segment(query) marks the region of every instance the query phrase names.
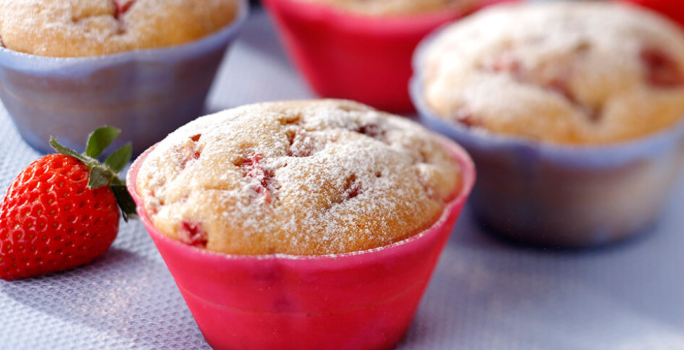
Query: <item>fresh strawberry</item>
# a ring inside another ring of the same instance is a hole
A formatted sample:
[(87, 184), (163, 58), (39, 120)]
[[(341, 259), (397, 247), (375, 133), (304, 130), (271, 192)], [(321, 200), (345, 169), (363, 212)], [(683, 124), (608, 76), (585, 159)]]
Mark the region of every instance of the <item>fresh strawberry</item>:
[(90, 135), (85, 154), (80, 154), (63, 146), (51, 138), (51, 145), (61, 154), (53, 154), (38, 159), (21, 172), (10, 187), (0, 208), (0, 279), (11, 280), (25, 278), (70, 269), (90, 262), (105, 252), (116, 238), (119, 225), (119, 205), (125, 220), (136, 211), (123, 181), (116, 177), (131, 159), (131, 148), (130, 143), (114, 152), (101, 164), (97, 159), (118, 135), (120, 130), (103, 126)]

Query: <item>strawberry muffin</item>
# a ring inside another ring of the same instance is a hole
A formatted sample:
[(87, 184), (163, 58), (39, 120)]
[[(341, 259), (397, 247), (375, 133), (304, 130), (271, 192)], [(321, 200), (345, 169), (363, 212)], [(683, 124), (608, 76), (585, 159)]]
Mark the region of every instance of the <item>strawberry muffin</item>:
[(506, 236), (523, 242), (554, 246), (585, 247), (614, 242), (645, 230), (656, 221), (681, 171), (684, 156), (684, 35), (677, 25), (652, 12), (617, 2), (575, 2), (530, 3), (492, 7), (436, 33), (424, 41), (414, 57), (415, 74), (411, 87), (411, 94), (423, 120), (428, 126), (448, 135), (467, 148), (478, 166), (479, 180), (472, 198), (474, 213), (484, 225)]
[(412, 0), (313, 0), (297, 0), (306, 2), (317, 3), (328, 5), (344, 10), (364, 15), (379, 16), (395, 16), (419, 14), (436, 11), (454, 9), (472, 9), (480, 0), (422, 0), (418, 1)]
[(299, 255), (318, 255), (356, 252), (384, 246), (403, 240), (432, 226), (461, 187), (459, 166), (440, 140), (416, 124), (349, 101), (323, 100), (322, 101), (269, 103), (247, 106), (198, 119), (172, 133), (149, 153), (137, 176), (137, 187), (147, 213), (155, 227), (169, 237), (191, 245), (222, 253), (248, 255), (282, 254)]
[(483, 130), (546, 142), (575, 145), (604, 144), (636, 139), (673, 126), (684, 116), (684, 34), (676, 25), (657, 15), (637, 8), (613, 3), (561, 2), (518, 6), (501, 6), (481, 13), (461, 22), (442, 32), (430, 45), (421, 63), (425, 102), (436, 114), (448, 121)]
[(159, 250), (207, 342), (215, 349), (295, 350), (344, 349), (384, 350), (393, 348), (406, 334), (434, 269), (475, 180), (474, 166), (466, 153), (454, 143), (429, 132), (413, 122), (350, 101), (320, 100), (265, 103), (241, 107), (198, 119), (181, 128), (141, 155), (128, 172), (128, 188), (138, 206), (137, 212)]
[(48, 57), (75, 57), (98, 56), (142, 49), (150, 49), (177, 45), (193, 41), (210, 34), (224, 27), (236, 18), (238, 11), (238, 0), (35, 0), (7, 0), (0, 2), (0, 37), (6, 48), (19, 52)]

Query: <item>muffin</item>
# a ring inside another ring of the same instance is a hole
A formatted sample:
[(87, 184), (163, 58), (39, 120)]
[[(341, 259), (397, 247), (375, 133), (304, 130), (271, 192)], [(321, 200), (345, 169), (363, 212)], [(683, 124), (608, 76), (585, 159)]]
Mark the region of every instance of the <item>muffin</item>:
[(317, 94), (324, 97), (355, 100), (385, 111), (403, 113), (415, 111), (408, 93), (408, 83), (411, 76), (411, 57), (417, 45), (424, 36), (439, 27), (462, 17), (486, 5), (507, 0), (410, 1), (402, 0), (378, 1), (338, 0), (263, 0), (265, 5), (275, 21), (280, 37), (297, 67)]
[(91, 1), (69, 0), (47, 0), (43, 1), (27, 0), (13, 0), (0, 2), (0, 36), (6, 48), (15, 51), (39, 56), (54, 57), (78, 57), (99, 56), (143, 49), (151, 49), (182, 44), (193, 41), (215, 32), (229, 24), (236, 18), (238, 10), (238, 0), (95, 0)]
[(681, 168), (682, 118), (684, 114), (684, 35), (677, 26), (656, 14), (618, 3), (602, 2), (553, 2), (504, 6), (488, 9), (436, 33), (423, 43), (415, 58), (416, 75), (412, 85), (412, 96), (427, 124), (455, 139), (469, 150), (478, 166), (481, 179), (473, 194), (475, 213), (486, 226), (515, 239), (539, 244), (580, 247), (613, 242), (643, 230), (654, 223)]
[(42, 1), (21, 0), (0, 2), (0, 97), (25, 141), (41, 152), (50, 152), (49, 139), (53, 136), (63, 141), (67, 147), (83, 151), (81, 141), (93, 130), (103, 125), (115, 126), (123, 131), (115, 147), (132, 141), (135, 154), (149, 147), (180, 126), (201, 115), (207, 94), (227, 48), (236, 37), (247, 15), (248, 7), (246, 0), (214, 0), (201, 2), (192, 0), (80, 1)]
[(298, 0), (329, 5), (341, 9), (364, 15), (379, 16), (396, 16), (416, 14), (449, 9), (465, 9), (472, 8), (477, 4), (478, 0), (423, 0), (419, 1), (411, 0), (374, 0), (370, 1), (364, 0)]
[(286, 350), (345, 349), (390, 350), (404, 337), (441, 252), (474, 183), (475, 170), (467, 154), (454, 143), (426, 131), (418, 125), (353, 102), (326, 100), (270, 103), (242, 107), (203, 118), (186, 125), (140, 156), (131, 167), (127, 180), (129, 191), (138, 205), (138, 213), (159, 250), (207, 342), (215, 349), (281, 349)]
[(440, 141), (413, 123), (381, 113), (354, 102), (331, 101), (286, 102), (248, 106), (197, 119), (171, 134), (151, 151), (137, 176), (137, 187), (154, 226), (173, 239), (221, 253), (255, 255), (272, 254), (309, 255), (338, 254), (373, 249), (405, 239), (432, 226), (460, 187), (459, 166)]
[(423, 70), (426, 102), (439, 116), (451, 121), (496, 133), (517, 136), (544, 142), (577, 145), (616, 143), (636, 139), (670, 127), (679, 122), (684, 114), (684, 33), (673, 24), (654, 14), (631, 7), (605, 3), (554, 3), (541, 5), (504, 7), (487, 11), (445, 31), (433, 42), (425, 58)]

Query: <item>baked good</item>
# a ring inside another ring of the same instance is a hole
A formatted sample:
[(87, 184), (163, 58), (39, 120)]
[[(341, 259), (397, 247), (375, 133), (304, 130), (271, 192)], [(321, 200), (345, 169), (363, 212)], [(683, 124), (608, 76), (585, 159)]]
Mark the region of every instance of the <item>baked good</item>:
[(297, 0), (330, 5), (340, 9), (360, 14), (378, 16), (401, 15), (408, 15), (425, 13), (448, 9), (471, 9), (479, 0), (422, 0), (418, 1), (414, 0)]
[(167, 47), (193, 41), (221, 29), (236, 18), (239, 4), (237, 0), (0, 0), (0, 39), (6, 48), (16, 51), (40, 56), (55, 57), (81, 57), (105, 55), (134, 50)]
[(608, 2), (551, 2), (498, 6), (492, 7), (456, 23), (438, 35), (429, 45), (421, 63), (424, 98), (429, 107), (441, 117), (470, 127), (547, 142), (566, 144), (604, 144), (636, 139), (670, 127), (679, 122), (684, 112), (684, 34), (676, 25), (654, 13), (624, 4)]
[(138, 193), (144, 202), (144, 207), (154, 226), (167, 236), (195, 246), (222, 253), (245, 255), (275, 254), (308, 255), (338, 254), (381, 247), (404, 239), (427, 229), (440, 217), (446, 204), (455, 196), (461, 186), (459, 166), (440, 139), (413, 122), (386, 114), (357, 103), (338, 100), (320, 100), (267, 103), (245, 106), (198, 119), (172, 133), (151, 151), (141, 166), (136, 183)]
[[(442, 251), (475, 181), (474, 163), (462, 148), (450, 141), (431, 134), (412, 122), (380, 113), (357, 103), (335, 100), (268, 103), (243, 107), (199, 119), (173, 133), (166, 139), (140, 156), (127, 173), (127, 187), (136, 204), (139, 217), (158, 249), (209, 346), (216, 349), (392, 349), (404, 338)], [(424, 223), (430, 226), (415, 236), (388, 246), (343, 254), (303, 255), (357, 249), (398, 239)], [(292, 252), (299, 256), (278, 254), (266, 255), (227, 255), (193, 247), (191, 243), (211, 249), (232, 247), (219, 241), (237, 240), (234, 254)], [(218, 226), (218, 231), (208, 232), (203, 244), (199, 227)], [(184, 224), (183, 218), (210, 220), (199, 225)], [(186, 244), (170, 238), (164, 228), (186, 232), (170, 236), (182, 239)], [(429, 215), (443, 206), (438, 220)], [(169, 201), (187, 196), (186, 203)], [(381, 236), (373, 243), (366, 236)], [(192, 230), (197, 240), (188, 239)], [(446, 207), (441, 202), (451, 197)]]

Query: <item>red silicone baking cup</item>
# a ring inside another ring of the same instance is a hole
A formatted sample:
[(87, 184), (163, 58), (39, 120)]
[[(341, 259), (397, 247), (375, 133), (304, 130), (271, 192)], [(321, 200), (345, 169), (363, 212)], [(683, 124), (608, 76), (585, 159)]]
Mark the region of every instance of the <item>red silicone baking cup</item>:
[(351, 99), (391, 112), (409, 112), (414, 110), (408, 91), (408, 83), (412, 73), (411, 65), (412, 53), (423, 37), (444, 24), (460, 18), (478, 8), (495, 3), (518, 0), (496, 0), (484, 1), (478, 6), (467, 11), (450, 10), (412, 16), (371, 17), (338, 10), (329, 6), (298, 0), (263, 0), (275, 21), (282, 39), (294, 62), (316, 92), (324, 97)]
[(677, 22), (680, 26), (684, 26), (684, 3), (682, 3), (682, 0), (621, 0), (621, 1), (635, 4), (651, 9), (664, 15), (668, 17)]
[(209, 346), (215, 349), (277, 349), (281, 350), (336, 349), (362, 350), (367, 349), (391, 349), (401, 340), (408, 329), (439, 257), (475, 181), (475, 171), (472, 161), (466, 152), (451, 141), (444, 140), (445, 145), (452, 151), (462, 169), (463, 185), (460, 193), (448, 204), (439, 220), (429, 229), (413, 237), (385, 247), (359, 252), (336, 255), (314, 256), (267, 255), (263, 256), (242, 256), (221, 254), (192, 247), (168, 238), (153, 226), (143, 207), (143, 202), (137, 193), (135, 180), (140, 167), (150, 150), (141, 155), (132, 166), (128, 174), (128, 188), (138, 206), (138, 214), (160, 252)]

